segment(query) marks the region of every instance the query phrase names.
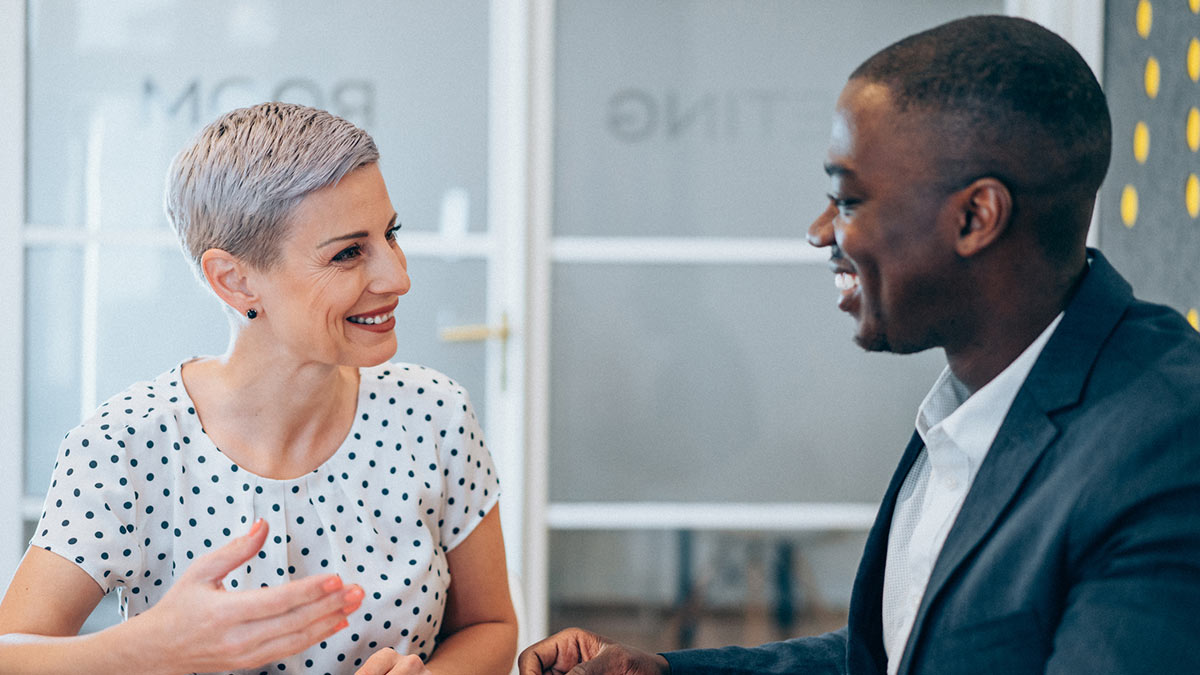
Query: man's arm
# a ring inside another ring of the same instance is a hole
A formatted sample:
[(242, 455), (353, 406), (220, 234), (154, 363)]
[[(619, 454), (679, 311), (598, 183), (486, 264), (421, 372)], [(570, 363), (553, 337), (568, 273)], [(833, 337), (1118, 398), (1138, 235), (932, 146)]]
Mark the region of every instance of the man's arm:
[(772, 643), (752, 648), (735, 647), (684, 650), (656, 655), (640, 651), (577, 628), (570, 628), (546, 638), (523, 651), (518, 660), (519, 675), (562, 675), (569, 672), (581, 675), (782, 675), (801, 671), (818, 675), (845, 675), (846, 651), (846, 628), (823, 635)]
[(783, 674), (801, 672), (816, 675), (846, 675), (846, 642), (847, 628), (821, 635), (765, 644), (754, 648), (728, 647), (713, 649), (695, 649), (663, 653), (670, 666), (670, 675), (724, 675)]
[[(1193, 416), (1183, 428), (1153, 439), (1148, 445), (1156, 448), (1151, 458), (1141, 454), (1116, 480), (1089, 490), (1089, 499), (1077, 509), (1078, 528), (1086, 545), (1083, 556), (1071, 563), (1078, 568), (1078, 582), (1067, 591), (1066, 606), (1054, 636), (1053, 649), (1045, 671), (1049, 675), (1076, 673), (1200, 673), (1200, 545), (1200, 418)], [(1089, 513), (1105, 513), (1105, 519), (1087, 522)]]

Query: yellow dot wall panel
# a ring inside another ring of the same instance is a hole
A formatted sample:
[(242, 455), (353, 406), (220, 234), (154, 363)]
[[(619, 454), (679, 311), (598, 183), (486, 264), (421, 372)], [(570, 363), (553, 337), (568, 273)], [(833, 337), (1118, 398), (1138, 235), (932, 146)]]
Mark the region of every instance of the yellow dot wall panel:
[(1168, 304), (1194, 317), (1200, 302), (1200, 165), (1200, 81), (1200, 0), (1109, 0), (1106, 5), (1104, 83), (1113, 117), (1113, 161), (1101, 195), (1099, 245), (1133, 285), (1140, 297)]

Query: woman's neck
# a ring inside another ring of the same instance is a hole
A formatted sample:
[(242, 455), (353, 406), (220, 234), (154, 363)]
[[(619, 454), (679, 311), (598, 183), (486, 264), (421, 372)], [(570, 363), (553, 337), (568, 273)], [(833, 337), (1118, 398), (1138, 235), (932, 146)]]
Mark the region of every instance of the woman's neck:
[(230, 459), (251, 472), (270, 478), (292, 478), (313, 470), (336, 452), (351, 428), (356, 411), (359, 377), (358, 368), (314, 363), (299, 363), (276, 352), (269, 353), (243, 348), (235, 341), (228, 352), (220, 357), (201, 359), (185, 364), (181, 376), (208, 436)]

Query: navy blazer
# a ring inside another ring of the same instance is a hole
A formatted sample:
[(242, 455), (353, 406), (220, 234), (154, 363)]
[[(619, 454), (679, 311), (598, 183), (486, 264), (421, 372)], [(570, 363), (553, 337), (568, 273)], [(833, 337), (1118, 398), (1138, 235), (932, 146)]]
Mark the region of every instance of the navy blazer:
[[(1067, 675), (1111, 673), (1200, 673), (1200, 337), (1175, 310), (1134, 299), (1129, 285), (1097, 251), (1090, 251), (1091, 267), (1011, 406), (937, 558), (898, 672), (903, 674), (1051, 673)], [(881, 628), (883, 571), (895, 498), (922, 445), (915, 432), (886, 492), (866, 544), (853, 589), (848, 626), (836, 632), (748, 648), (697, 649), (666, 653), (673, 675), (706, 674), (794, 673), (883, 674), (887, 668)]]

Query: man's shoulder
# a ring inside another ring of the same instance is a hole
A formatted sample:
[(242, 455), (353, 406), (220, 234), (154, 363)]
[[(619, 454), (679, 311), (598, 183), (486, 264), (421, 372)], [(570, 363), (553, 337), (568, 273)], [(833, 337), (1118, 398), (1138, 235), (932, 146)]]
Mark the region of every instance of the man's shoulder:
[[(1177, 404), (1187, 401), (1200, 402), (1200, 334), (1174, 309), (1150, 302), (1134, 301), (1129, 306), (1098, 356), (1096, 368), (1101, 371), (1113, 370), (1115, 375), (1125, 377), (1129, 387), (1141, 386), (1161, 390), (1162, 395)], [(1166, 404), (1167, 400), (1159, 399), (1157, 403)]]

